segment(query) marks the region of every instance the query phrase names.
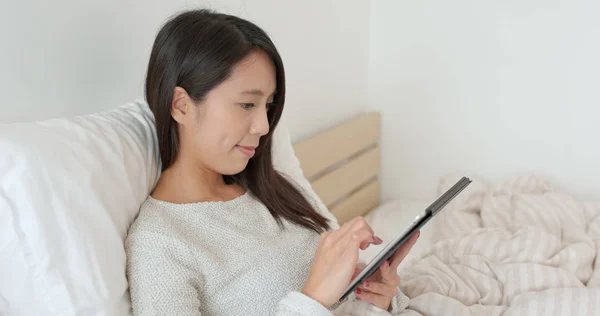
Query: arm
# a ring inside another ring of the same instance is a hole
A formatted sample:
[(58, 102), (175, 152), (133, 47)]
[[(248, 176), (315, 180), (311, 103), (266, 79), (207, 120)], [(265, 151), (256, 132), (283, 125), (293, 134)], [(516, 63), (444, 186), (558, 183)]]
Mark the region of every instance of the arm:
[[(200, 316), (200, 305), (198, 289), (202, 289), (203, 283), (200, 273), (189, 268), (194, 266), (192, 254), (188, 256), (187, 246), (177, 241), (171, 240), (167, 243), (160, 243), (165, 237), (158, 234), (136, 232), (128, 237), (126, 244), (127, 256), (127, 273), (133, 310), (134, 315), (177, 315)], [(299, 292), (291, 292), (279, 302), (275, 316), (334, 316), (331, 312), (319, 302)]]
[[(398, 267), (415, 243), (421, 232), (417, 232), (404, 244), (400, 247), (392, 257), (391, 261), (386, 261), (378, 268), (377, 272), (367, 279), (369, 284), (364, 283), (359, 286), (360, 294), (352, 293), (358, 300), (370, 302), (376, 309), (383, 312), (387, 312), (392, 315), (399, 315), (408, 307), (410, 299), (402, 292), (399, 286), (400, 282), (400, 278), (398, 274)], [(365, 262), (359, 262), (355, 271), (355, 276), (366, 267)]]
[(332, 313), (336, 316), (363, 316), (367, 315), (372, 316), (397, 316), (403, 314), (408, 306), (410, 299), (398, 289), (398, 292), (392, 299), (388, 310), (384, 310), (367, 301), (357, 299), (354, 294), (349, 295), (347, 300), (339, 305)]
[(333, 316), (332, 312), (320, 303), (300, 292), (291, 292), (279, 302), (276, 314), (276, 316), (324, 316)]
[(197, 290), (202, 284), (201, 276), (192, 270), (187, 268), (188, 262), (192, 257), (188, 258), (184, 255), (186, 252), (181, 244), (172, 245), (172, 240), (168, 244), (160, 242), (166, 238), (156, 234), (136, 232), (133, 236), (129, 236), (126, 243), (127, 259), (127, 274), (133, 310), (134, 315), (176, 315), (201, 316)]

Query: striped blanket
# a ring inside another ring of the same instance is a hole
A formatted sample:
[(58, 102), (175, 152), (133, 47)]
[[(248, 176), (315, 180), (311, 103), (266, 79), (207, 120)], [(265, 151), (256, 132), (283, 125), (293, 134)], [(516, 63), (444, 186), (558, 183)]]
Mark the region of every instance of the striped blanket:
[[(600, 315), (600, 259), (596, 259), (600, 251), (600, 203), (583, 202), (561, 191), (554, 189), (547, 180), (532, 175), (496, 185), (492, 185), (476, 180), (441, 212), (430, 225), (434, 226), (433, 245), (400, 272), (402, 280), (401, 290), (412, 299), (405, 314), (412, 315)], [(442, 180), (439, 189), (440, 193), (449, 188), (459, 178), (449, 177)]]

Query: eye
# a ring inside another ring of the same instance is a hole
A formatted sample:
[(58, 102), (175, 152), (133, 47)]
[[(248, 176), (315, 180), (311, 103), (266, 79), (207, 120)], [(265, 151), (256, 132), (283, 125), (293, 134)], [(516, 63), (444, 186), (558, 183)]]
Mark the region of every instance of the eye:
[(253, 103), (240, 103), (240, 105), (241, 105), (243, 109), (248, 110), (254, 107), (256, 105)]

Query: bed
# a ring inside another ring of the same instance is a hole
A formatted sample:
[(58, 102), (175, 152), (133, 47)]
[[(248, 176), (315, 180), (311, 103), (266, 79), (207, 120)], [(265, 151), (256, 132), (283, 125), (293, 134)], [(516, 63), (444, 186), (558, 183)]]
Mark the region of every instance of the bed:
[[(412, 299), (406, 314), (415, 315), (600, 315), (600, 262), (597, 258), (600, 251), (600, 202), (580, 200), (543, 177), (533, 174), (526, 174), (497, 183), (489, 183), (472, 175), (473, 183), (422, 230), (420, 239), (398, 270), (402, 280), (401, 290)], [(383, 245), (371, 247), (361, 253), (361, 259), (368, 261), (432, 201), (401, 199), (380, 201), (380, 113), (367, 112), (294, 144), (294, 149), (307, 178), (315, 191), (341, 224), (354, 216), (363, 216), (384, 241)], [(439, 195), (463, 175), (450, 174), (440, 178), (436, 189)]]
[[(334, 214), (340, 224), (356, 216), (363, 216), (374, 228), (377, 235), (385, 241), (389, 241), (412, 221), (414, 217), (428, 206), (431, 202), (414, 199), (398, 199), (383, 202), (380, 197), (380, 142), (381, 118), (379, 112), (364, 112), (294, 144), (294, 150), (305, 176), (328, 209)], [(421, 232), (421, 237), (407, 259), (414, 257), (430, 244), (431, 226), (426, 226)], [(385, 245), (371, 247), (361, 253), (361, 260), (369, 262)]]
[[(0, 221), (0, 261), (4, 267), (0, 273), (0, 314), (71, 315), (127, 315), (131, 313), (125, 269), (124, 241), (128, 228), (159, 176), (159, 161), (152, 115), (146, 103), (140, 100), (106, 112), (79, 117), (0, 126), (0, 183), (0, 215), (10, 220)], [(600, 315), (600, 262), (597, 258), (600, 242), (600, 202), (580, 200), (555, 187), (547, 180), (531, 174), (499, 183), (489, 183), (477, 178), (429, 224), (421, 232), (421, 237), (399, 269), (402, 291), (412, 299), (406, 315)], [(384, 241), (389, 241), (432, 201), (405, 199), (380, 200), (380, 113), (367, 112), (293, 144), (284, 125), (280, 125), (274, 141), (274, 157), (280, 170), (302, 184), (307, 182), (340, 223), (362, 215)], [(442, 193), (462, 175), (448, 175), (440, 179), (437, 190)], [(384, 245), (370, 247), (359, 255), (368, 262)]]

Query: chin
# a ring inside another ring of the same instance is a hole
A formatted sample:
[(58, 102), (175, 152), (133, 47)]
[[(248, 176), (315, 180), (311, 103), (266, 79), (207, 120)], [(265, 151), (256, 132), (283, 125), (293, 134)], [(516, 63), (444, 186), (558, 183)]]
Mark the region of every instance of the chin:
[(245, 170), (248, 164), (248, 161), (246, 161), (242, 163), (238, 163), (227, 167), (228, 168), (223, 168), (220, 173), (223, 175), (227, 175), (229, 176), (237, 174)]

